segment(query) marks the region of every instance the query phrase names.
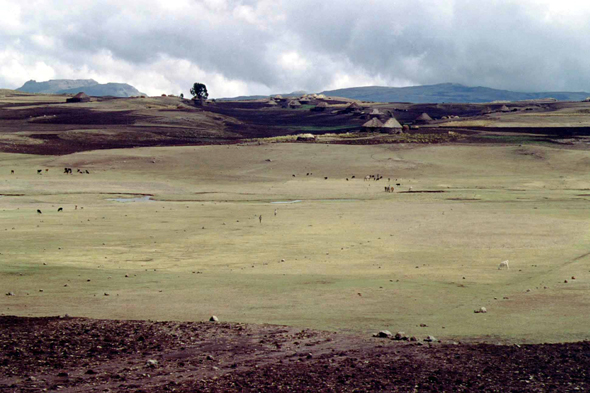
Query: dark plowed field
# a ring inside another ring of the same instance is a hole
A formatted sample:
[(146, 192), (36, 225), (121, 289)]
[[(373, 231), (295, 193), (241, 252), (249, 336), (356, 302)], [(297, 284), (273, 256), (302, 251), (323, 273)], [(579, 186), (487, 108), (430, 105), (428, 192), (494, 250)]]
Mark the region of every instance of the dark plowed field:
[(590, 342), (531, 345), (506, 345), (408, 342), (299, 329), (281, 326), (233, 324), (94, 320), (77, 318), (21, 318), (0, 316), (0, 392), (64, 391), (71, 392), (109, 391), (114, 392), (227, 392), (231, 391), (298, 392), (536, 392), (584, 392), (590, 390)]

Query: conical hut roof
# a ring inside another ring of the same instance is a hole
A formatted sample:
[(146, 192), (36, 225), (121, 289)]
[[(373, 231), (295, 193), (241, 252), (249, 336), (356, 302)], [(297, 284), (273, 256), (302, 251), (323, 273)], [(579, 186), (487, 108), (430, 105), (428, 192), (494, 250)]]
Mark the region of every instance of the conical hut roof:
[(326, 102), (322, 101), (323, 102), (319, 102), (316, 106), (316, 108), (327, 108), (328, 106), (328, 104)]
[(378, 108), (373, 108), (373, 109), (370, 114), (370, 115), (374, 115), (379, 116), (383, 115), (383, 111), (382, 113)]
[(373, 118), (362, 125), (363, 128), (380, 128), (384, 125), (383, 124), (379, 119), (375, 118)]
[(432, 121), (433, 119), (425, 112), (416, 118), (416, 121), (420, 121), (425, 122)]
[(91, 98), (88, 95), (83, 92), (80, 92), (73, 97), (73, 98), (82, 99)]
[(292, 100), (288, 102), (288, 106), (291, 107), (297, 107), (301, 106), (301, 103), (297, 100)]
[(400, 123), (393, 117), (391, 117), (384, 123), (382, 127), (385, 128), (396, 128), (401, 129), (402, 127)]
[(273, 99), (269, 99), (271, 100), (268, 100), (267, 105), (275, 106), (279, 104)]
[(511, 110), (505, 105), (503, 105), (500, 109), (500, 111), (504, 112), (508, 112)]
[(67, 104), (68, 103), (79, 102), (88, 102), (90, 101), (90, 97), (83, 92), (80, 92), (73, 97), (66, 99)]
[(276, 95), (272, 97), (272, 98), (276, 100), (279, 99), (277, 100), (283, 99), (283, 96), (281, 95)]
[(346, 109), (351, 110), (361, 110), (362, 108), (358, 103), (354, 102), (351, 102), (346, 108)]

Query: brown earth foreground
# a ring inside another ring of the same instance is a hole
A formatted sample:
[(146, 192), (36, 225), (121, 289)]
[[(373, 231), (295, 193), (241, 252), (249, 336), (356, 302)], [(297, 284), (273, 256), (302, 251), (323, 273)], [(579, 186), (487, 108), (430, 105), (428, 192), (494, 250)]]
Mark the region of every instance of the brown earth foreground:
[(96, 320), (64, 317), (26, 318), (3, 316), (0, 320), (0, 392), (62, 391), (133, 392), (273, 391), (338, 392), (354, 391), (445, 392), (455, 391), (476, 392), (590, 392), (590, 342), (530, 345), (469, 344), (446, 342), (427, 343), (355, 336), (346, 334), (297, 329), (286, 326), (207, 323)]

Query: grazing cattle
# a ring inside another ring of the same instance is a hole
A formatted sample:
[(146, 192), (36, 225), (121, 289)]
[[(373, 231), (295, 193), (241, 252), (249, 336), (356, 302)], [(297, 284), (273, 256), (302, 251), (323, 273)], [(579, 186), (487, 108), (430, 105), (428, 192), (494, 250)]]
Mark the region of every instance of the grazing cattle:
[(260, 215), (259, 217), (259, 221), (261, 224), (262, 220), (262, 215)]
[(42, 211), (39, 209), (37, 209), (37, 213), (40, 214), (42, 214)]
[(14, 174), (16, 172), (13, 170), (11, 170), (11, 174)]
[(397, 186), (401, 186), (401, 183), (396, 183)]
[(410, 186), (408, 191), (411, 192), (412, 192), (413, 189), (412, 186)]
[(371, 178), (371, 176), (367, 175), (366, 177), (365, 175), (364, 181), (369, 181)]
[(59, 212), (62, 212), (63, 210), (63, 208), (61, 207), (60, 208), (59, 207), (57, 211)]
[(325, 180), (329, 179), (327, 178), (329, 177), (325, 177)]
[(350, 178), (355, 179), (355, 176), (354, 175)]
[(89, 171), (87, 170), (84, 171), (86, 172), (84, 173), (89, 174)]
[(347, 179), (346, 177), (346, 181), (349, 181), (348, 177)]
[(37, 172), (37, 174), (42, 174), (42, 170), (40, 169), (38, 169)]
[(277, 209), (274, 210), (274, 214), (276, 217), (277, 213)]
[(50, 170), (47, 168), (46, 167), (45, 172), (48, 172)]
[(507, 260), (503, 261), (498, 265), (498, 270), (501, 270), (505, 268), (505, 269), (509, 270), (509, 261)]

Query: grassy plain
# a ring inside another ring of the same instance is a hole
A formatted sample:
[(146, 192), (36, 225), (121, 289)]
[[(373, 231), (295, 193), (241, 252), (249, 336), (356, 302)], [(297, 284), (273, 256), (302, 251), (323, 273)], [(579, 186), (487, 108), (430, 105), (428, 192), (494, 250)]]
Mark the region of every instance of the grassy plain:
[[(538, 342), (590, 339), (590, 212), (590, 151), (530, 145), (390, 145), (360, 146), (284, 143), (259, 145), (143, 148), (85, 152), (62, 156), (40, 156), (0, 153), (0, 308), (4, 314), (31, 316), (63, 314), (101, 318), (205, 321), (212, 313), (225, 321), (283, 324), (322, 329), (370, 333), (381, 329), (448, 338)], [(382, 192), (388, 178), (399, 184), (393, 194)], [(153, 200), (119, 201), (112, 199), (140, 197), (149, 194)], [(511, 270), (497, 270), (498, 262), (509, 259)], [(363, 181), (367, 174), (382, 174), (382, 181)], [(63, 167), (74, 167), (74, 175), (63, 174)], [(482, 306), (489, 311), (483, 315), (472, 312)], [(90, 174), (78, 174), (75, 169), (89, 170)]]

